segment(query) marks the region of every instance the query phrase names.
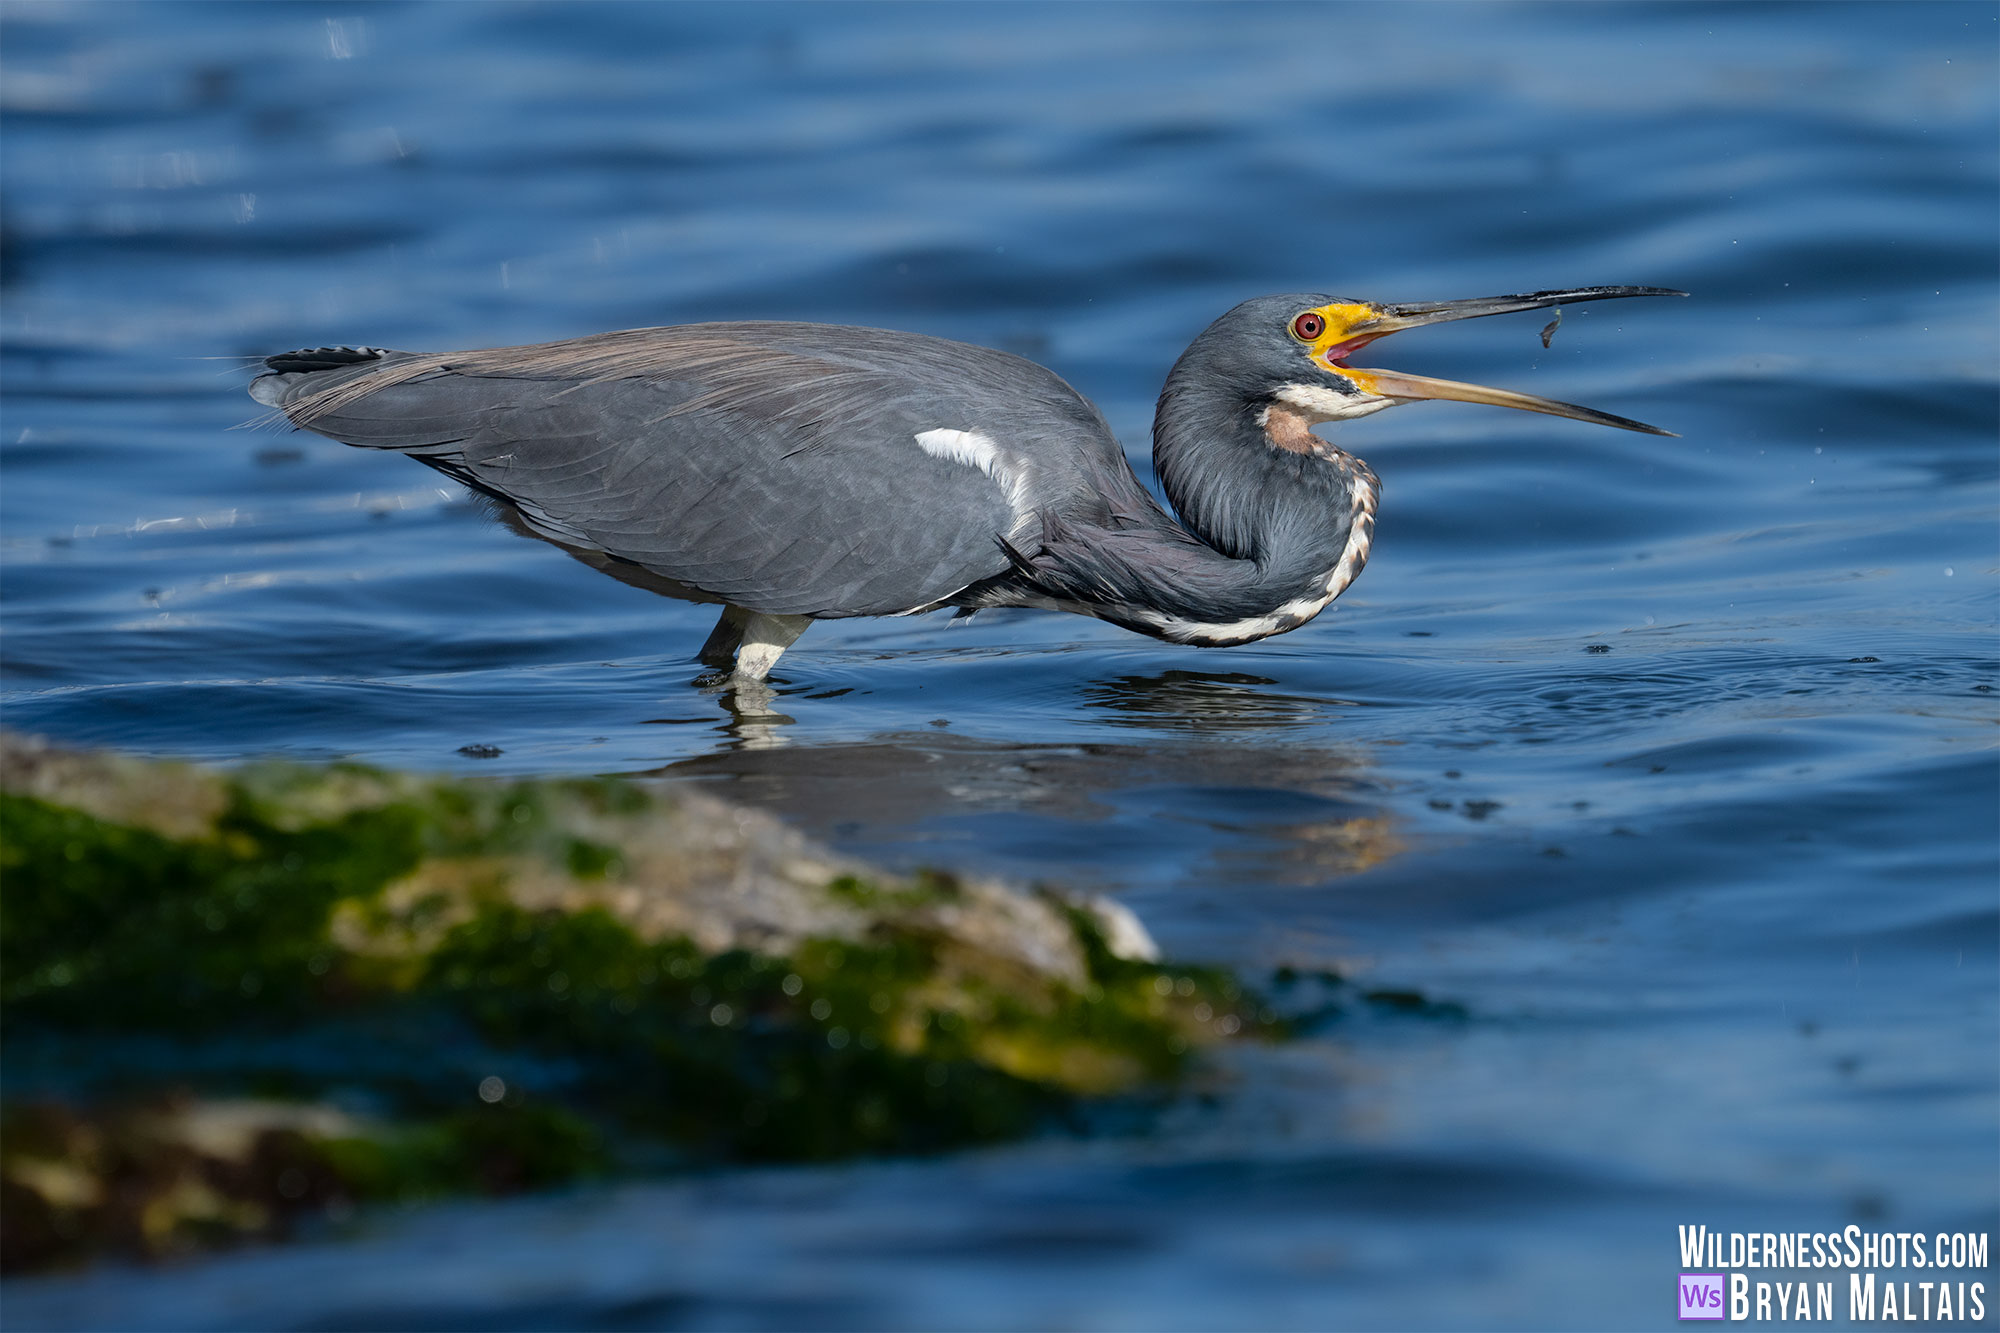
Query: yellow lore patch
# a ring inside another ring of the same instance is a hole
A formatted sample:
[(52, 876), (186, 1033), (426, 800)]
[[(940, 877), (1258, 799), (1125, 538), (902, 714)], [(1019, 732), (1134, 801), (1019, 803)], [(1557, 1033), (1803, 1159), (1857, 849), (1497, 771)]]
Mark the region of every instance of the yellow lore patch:
[(1385, 316), (1383, 311), (1363, 303), (1337, 303), (1313, 309), (1324, 319), (1325, 329), (1310, 345), (1310, 354), (1314, 360), (1331, 369), (1342, 371), (1333, 362), (1341, 347), (1355, 338), (1357, 330)]
[(1316, 349), (1322, 344), (1333, 344), (1342, 341), (1358, 326), (1381, 318), (1383, 312), (1364, 303), (1344, 303), (1318, 308), (1318, 312), (1327, 320), (1327, 331), (1316, 344)]

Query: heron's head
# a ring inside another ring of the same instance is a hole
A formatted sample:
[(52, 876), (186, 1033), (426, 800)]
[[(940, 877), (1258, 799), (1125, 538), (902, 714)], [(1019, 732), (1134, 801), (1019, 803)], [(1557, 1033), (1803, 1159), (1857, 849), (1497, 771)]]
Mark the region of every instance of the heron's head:
[[(1659, 435), (1671, 432), (1592, 409), (1510, 391), (1386, 370), (1354, 367), (1349, 359), (1369, 344), (1392, 333), (1429, 324), (1595, 300), (1644, 295), (1686, 295), (1670, 289), (1639, 287), (1601, 287), (1439, 302), (1385, 304), (1314, 294), (1275, 295), (1248, 300), (1218, 319), (1191, 345), (1176, 371), (1242, 392), (1251, 404), (1284, 414), (1294, 432), (1319, 422), (1357, 417), (1416, 400), (1447, 400), (1505, 406)], [(1284, 442), (1274, 423), (1273, 439)]]

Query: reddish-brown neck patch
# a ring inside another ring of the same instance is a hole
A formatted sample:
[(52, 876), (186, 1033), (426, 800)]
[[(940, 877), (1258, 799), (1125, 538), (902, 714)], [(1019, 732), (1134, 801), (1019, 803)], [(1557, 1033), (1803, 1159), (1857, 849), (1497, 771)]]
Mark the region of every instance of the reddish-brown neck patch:
[(1325, 443), (1310, 430), (1315, 419), (1297, 407), (1281, 401), (1275, 401), (1265, 410), (1263, 424), (1267, 439), (1274, 447), (1296, 453), (1314, 453), (1325, 447)]

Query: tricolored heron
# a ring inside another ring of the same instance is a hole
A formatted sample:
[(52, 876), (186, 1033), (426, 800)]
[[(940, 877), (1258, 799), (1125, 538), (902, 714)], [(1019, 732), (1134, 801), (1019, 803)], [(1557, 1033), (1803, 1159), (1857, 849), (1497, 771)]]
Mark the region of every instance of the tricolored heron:
[(1444, 302), (1380, 304), (1316, 294), (1271, 295), (1240, 303), (1197, 336), (1167, 376), (1154, 423), (1154, 464), (1172, 514), (1141, 485), (1100, 412), (1049, 369), (1000, 351), (905, 332), (799, 323), (739, 322), (629, 330), (531, 346), (430, 354), (357, 347), (318, 348), (270, 357), (249, 392), (300, 426), (352, 445), (402, 451), (493, 499), (508, 522), (629, 583), (725, 608), (699, 659), (760, 679), (814, 619), (1033, 606), (1087, 614), (1169, 641), (1215, 647), (1251, 642), (1304, 625), (1350, 585), (1369, 557), (1379, 486), (1374, 472), (1311, 428), (1427, 398), (1493, 404), (1655, 434), (1670, 432), (1595, 410), (1513, 392), (1347, 364), (1357, 350), (1388, 334), (1433, 323), (1611, 298), (1685, 293), (1650, 287), (1596, 287)]

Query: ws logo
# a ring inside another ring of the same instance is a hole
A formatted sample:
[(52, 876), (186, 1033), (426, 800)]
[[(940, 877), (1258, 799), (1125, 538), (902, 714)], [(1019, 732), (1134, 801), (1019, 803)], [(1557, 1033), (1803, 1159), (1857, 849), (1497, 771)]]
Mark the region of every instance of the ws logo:
[(1720, 1273), (1683, 1273), (1678, 1279), (1679, 1308), (1678, 1319), (1683, 1320), (1721, 1320), (1725, 1318), (1724, 1292), (1724, 1275)]

